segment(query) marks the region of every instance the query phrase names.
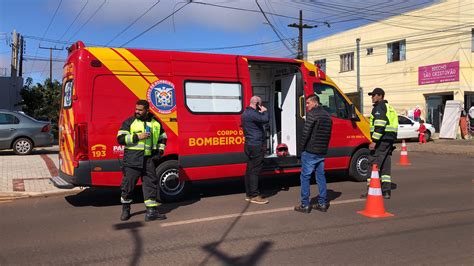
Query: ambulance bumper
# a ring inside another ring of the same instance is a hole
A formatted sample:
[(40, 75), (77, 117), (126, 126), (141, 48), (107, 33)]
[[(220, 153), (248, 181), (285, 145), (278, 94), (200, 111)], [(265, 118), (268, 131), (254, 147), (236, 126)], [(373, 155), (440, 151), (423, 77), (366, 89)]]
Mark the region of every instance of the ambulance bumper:
[(55, 187), (62, 189), (70, 189), (74, 187), (83, 186), (92, 186), (91, 180), (90, 167), (90, 161), (79, 161), (79, 167), (74, 168), (74, 175), (72, 176), (66, 174), (59, 169), (59, 176), (52, 177), (51, 180)]
[(64, 179), (59, 176), (55, 176), (51, 178), (50, 179), (55, 187), (62, 189), (70, 189), (74, 188), (74, 185), (70, 183)]

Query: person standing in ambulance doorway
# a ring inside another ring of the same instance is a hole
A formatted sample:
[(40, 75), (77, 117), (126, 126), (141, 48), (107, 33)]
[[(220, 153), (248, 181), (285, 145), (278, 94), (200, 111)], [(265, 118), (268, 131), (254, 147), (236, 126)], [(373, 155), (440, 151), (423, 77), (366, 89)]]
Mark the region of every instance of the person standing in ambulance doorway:
[[(385, 199), (390, 199), (391, 195), (391, 155), (394, 148), (393, 144), (397, 137), (398, 123), (398, 116), (394, 108), (384, 99), (385, 93), (383, 89), (379, 88), (375, 88), (373, 91), (367, 94), (372, 98), (373, 107), (370, 118), (370, 129), (372, 141), (369, 146), (370, 153), (369, 156), (370, 165), (377, 164), (379, 168), (382, 185), (382, 194)], [(365, 198), (368, 193), (363, 193), (360, 198)], [(370, 176), (367, 180), (368, 186), (370, 183)]]
[(125, 120), (117, 134), (117, 139), (119, 144), (124, 145), (123, 170), (124, 174), (121, 185), (121, 192), (122, 214), (120, 218), (123, 221), (130, 219), (131, 204), (135, 187), (139, 177), (142, 177), (142, 186), (144, 201), (146, 209), (145, 221), (162, 220), (166, 219), (165, 215), (160, 213), (156, 210), (158, 193), (158, 178), (155, 171), (155, 163), (161, 156), (164, 152), (166, 146), (167, 136), (161, 124), (149, 111), (149, 103), (145, 100), (137, 100), (135, 108), (135, 115)]
[(251, 97), (249, 106), (246, 108), (241, 117), (242, 126), (245, 138), (244, 151), (248, 159), (245, 177), (246, 200), (258, 204), (267, 204), (269, 201), (261, 197), (258, 188), (259, 175), (262, 169), (265, 149), (265, 134), (264, 125), (269, 122), (269, 115), (266, 108), (261, 104), (262, 102), (261, 98), (257, 96)]
[[(306, 118), (300, 142), (300, 146), (302, 151), (301, 156), (301, 172), (300, 176), (301, 188), (301, 204), (294, 207), (295, 212), (310, 213), (312, 208), (322, 212), (326, 212), (328, 208), (326, 180), (324, 169), (325, 156), (327, 153), (332, 130), (332, 120), (330, 114), (320, 105), (320, 101), (318, 95), (312, 94), (306, 100), (306, 105), (307, 111)], [(310, 204), (310, 180), (313, 172), (316, 172), (316, 179), (319, 192), (317, 199), (317, 203), (312, 206)]]

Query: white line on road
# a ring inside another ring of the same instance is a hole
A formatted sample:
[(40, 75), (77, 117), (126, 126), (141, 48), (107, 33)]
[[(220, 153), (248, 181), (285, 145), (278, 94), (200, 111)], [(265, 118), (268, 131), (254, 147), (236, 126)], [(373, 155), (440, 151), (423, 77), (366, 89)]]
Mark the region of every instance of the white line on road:
[[(161, 224), (161, 227), (166, 227), (182, 225), (204, 222), (219, 220), (224, 219), (234, 218), (244, 216), (248, 216), (264, 214), (280, 212), (286, 211), (290, 211), (294, 210), (294, 207), (284, 207), (286, 208), (281, 208), (265, 210), (248, 212), (242, 213), (237, 213), (225, 215), (216, 216), (204, 218), (200, 218), (181, 221), (164, 223)], [(331, 205), (336, 205), (364, 201), (364, 199), (349, 199), (351, 200), (346, 200), (331, 202)]]

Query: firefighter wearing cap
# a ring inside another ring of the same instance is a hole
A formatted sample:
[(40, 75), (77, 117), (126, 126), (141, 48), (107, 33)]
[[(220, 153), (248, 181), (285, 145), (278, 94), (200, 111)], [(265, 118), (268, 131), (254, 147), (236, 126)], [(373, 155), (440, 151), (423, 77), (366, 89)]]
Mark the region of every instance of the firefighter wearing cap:
[(135, 111), (135, 115), (125, 120), (117, 134), (117, 139), (120, 145), (124, 145), (123, 172), (124, 174), (121, 185), (121, 192), (122, 214), (120, 218), (123, 221), (128, 220), (131, 216), (130, 212), (134, 189), (139, 177), (142, 177), (142, 186), (144, 201), (146, 209), (145, 221), (160, 220), (166, 219), (165, 215), (161, 214), (156, 210), (158, 193), (158, 178), (155, 172), (155, 163), (164, 152), (166, 146), (167, 136), (161, 124), (149, 111), (149, 103), (145, 100), (140, 100), (136, 102)]
[[(379, 88), (376, 88), (368, 94), (372, 99), (373, 107), (370, 118), (370, 123), (371, 127), (370, 129), (372, 142), (369, 146), (370, 154), (369, 159), (371, 164), (376, 164), (379, 166), (380, 176), (382, 184), (382, 194), (385, 199), (389, 199), (391, 196), (391, 154), (393, 150), (393, 143), (397, 137), (398, 123), (398, 116), (394, 108), (384, 99), (385, 93), (383, 89)], [(368, 178), (368, 185), (370, 182), (370, 178)], [(367, 196), (364, 193), (362, 197)]]

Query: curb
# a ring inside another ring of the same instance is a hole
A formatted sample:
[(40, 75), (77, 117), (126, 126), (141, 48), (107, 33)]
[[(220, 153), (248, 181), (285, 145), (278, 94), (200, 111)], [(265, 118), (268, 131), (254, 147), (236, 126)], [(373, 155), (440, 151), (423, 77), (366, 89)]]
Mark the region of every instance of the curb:
[(53, 190), (41, 192), (0, 192), (0, 202), (4, 201), (8, 201), (20, 199), (30, 198), (45, 197), (59, 195), (70, 194), (74, 194), (82, 191), (86, 188), (79, 187), (77, 187), (72, 189), (66, 190)]

